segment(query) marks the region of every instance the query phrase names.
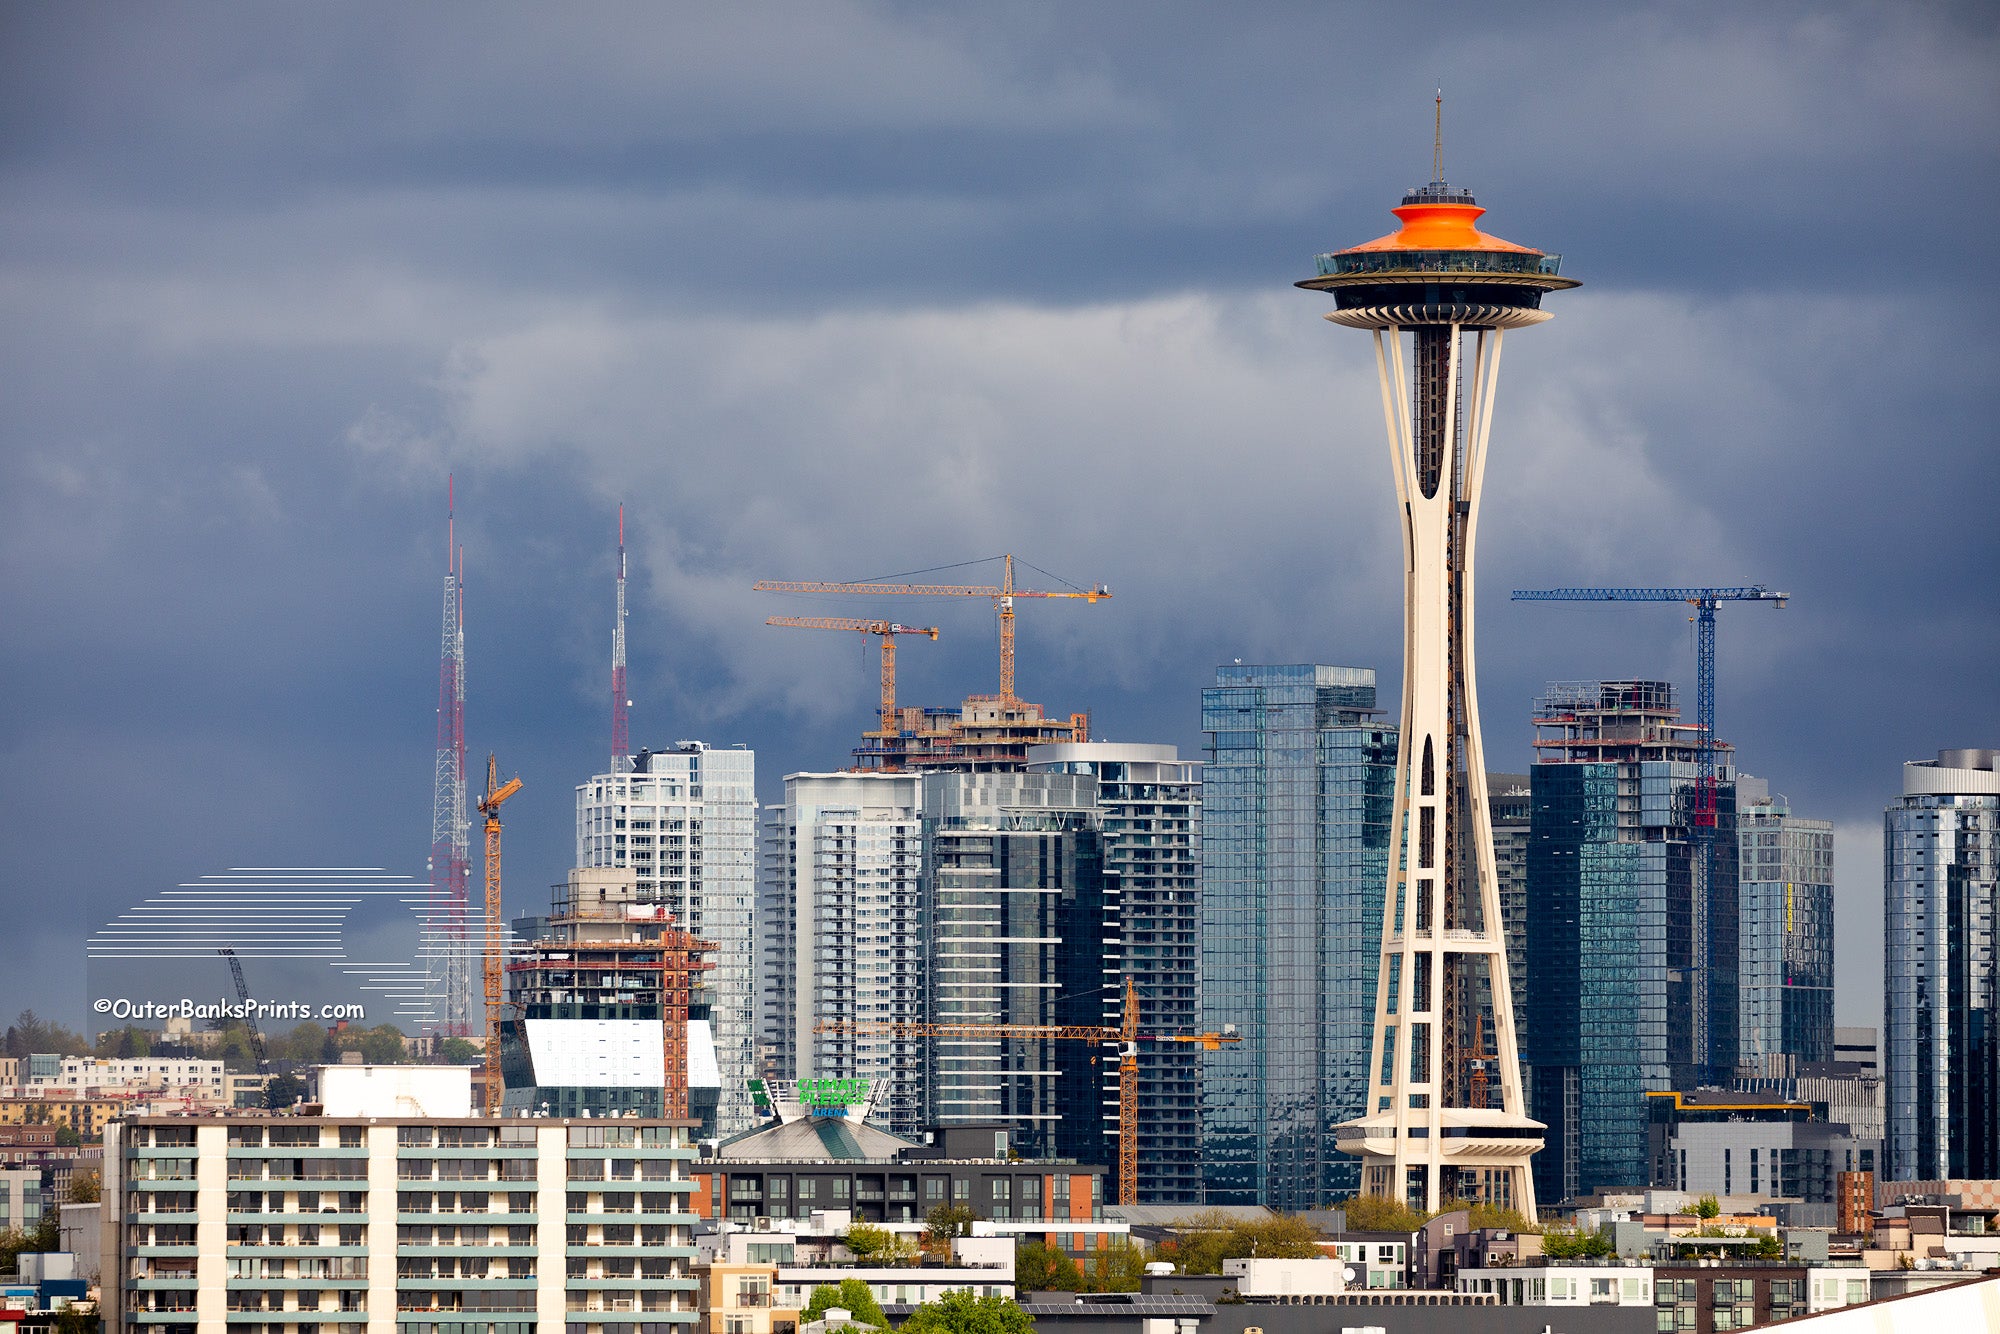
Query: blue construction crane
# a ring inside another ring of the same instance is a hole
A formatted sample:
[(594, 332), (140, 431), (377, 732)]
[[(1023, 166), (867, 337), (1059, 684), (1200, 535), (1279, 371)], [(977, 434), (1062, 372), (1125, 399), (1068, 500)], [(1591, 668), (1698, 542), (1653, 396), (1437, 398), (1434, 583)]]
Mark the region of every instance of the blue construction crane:
[[(1760, 586), (1698, 588), (1573, 588), (1513, 591), (1515, 601), (1684, 602), (1697, 608), (1697, 720), (1699, 735), (1697, 783), (1691, 826), (1695, 845), (1693, 911), (1700, 966), (1705, 975), (1712, 966), (1707, 923), (1709, 886), (1715, 883), (1718, 822), (1716, 804), (1717, 787), (1715, 753), (1715, 611), (1722, 601), (1760, 601), (1785, 606), (1789, 595)], [(1696, 1047), (1701, 1053), (1710, 1050), (1707, 989), (1704, 985), (1694, 988)]]
[(1700, 735), (1696, 809), (1693, 816), (1696, 828), (1712, 830), (1716, 825), (1715, 800), (1716, 771), (1715, 754), (1715, 614), (1720, 601), (1765, 601), (1784, 607), (1790, 595), (1760, 586), (1739, 587), (1681, 588), (1569, 588), (1513, 591), (1512, 601), (1684, 602), (1697, 608), (1697, 723)]

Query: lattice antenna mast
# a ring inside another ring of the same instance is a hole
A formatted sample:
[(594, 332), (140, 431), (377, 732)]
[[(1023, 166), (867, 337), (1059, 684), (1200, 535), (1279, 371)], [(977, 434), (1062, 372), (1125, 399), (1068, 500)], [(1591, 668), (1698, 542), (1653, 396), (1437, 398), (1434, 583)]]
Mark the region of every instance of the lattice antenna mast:
[(1432, 181), (1441, 183), (1444, 179), (1442, 168), (1442, 93), (1441, 87), (1437, 90), (1434, 135), (1434, 160)]
[(464, 702), (465, 696), (464, 630), (462, 584), (463, 554), (455, 539), (455, 479), (448, 479), (448, 515), (447, 570), (444, 580), (436, 754), (434, 772), (432, 844), (430, 862), (431, 884), (425, 950), (431, 961), (442, 1004), (434, 1025), (444, 1036), (465, 1036), (471, 1029), (471, 974), (466, 950), (469, 883), (469, 826), (465, 774)]
[(611, 679), (612, 701), (612, 728), (611, 773), (623, 773), (628, 769), (629, 744), (626, 648), (626, 564), (624, 534), (624, 511), (620, 504), (618, 523), (618, 560)]

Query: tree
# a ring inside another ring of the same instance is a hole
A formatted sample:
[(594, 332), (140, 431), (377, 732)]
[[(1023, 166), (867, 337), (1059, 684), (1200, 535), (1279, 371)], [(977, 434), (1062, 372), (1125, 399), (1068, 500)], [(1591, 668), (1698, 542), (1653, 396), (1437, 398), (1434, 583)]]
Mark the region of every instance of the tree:
[(945, 1293), (939, 1300), (918, 1306), (899, 1328), (898, 1334), (1031, 1334), (1034, 1319), (1012, 1299), (993, 1296), (974, 1297), (970, 1292), (959, 1290)]
[(833, 1285), (824, 1285), (816, 1287), (799, 1319), (801, 1323), (822, 1319), (827, 1310), (837, 1308), (848, 1310), (857, 1322), (883, 1329), (888, 1329), (888, 1321), (867, 1282), (850, 1276)]
[(1301, 1219), (1282, 1215), (1262, 1220), (1236, 1219), (1218, 1210), (1210, 1210), (1176, 1223), (1179, 1236), (1175, 1242), (1161, 1248), (1163, 1258), (1172, 1258), (1185, 1274), (1220, 1273), (1224, 1259), (1251, 1257), (1272, 1258), (1319, 1258), (1324, 1254), (1318, 1246), (1317, 1231)]
[(1543, 1232), (1543, 1254), (1548, 1258), (1559, 1259), (1604, 1258), (1612, 1253), (1611, 1241), (1600, 1232), (1584, 1232), (1573, 1227), (1551, 1225)]
[(933, 1253), (948, 1251), (952, 1239), (970, 1234), (975, 1215), (969, 1206), (961, 1204), (939, 1204), (927, 1212), (924, 1248)]
[(53, 1325), (54, 1334), (97, 1334), (101, 1328), (101, 1316), (95, 1307), (87, 1311), (73, 1304), (64, 1307), (57, 1313)]
[(1540, 1233), (1540, 1226), (1530, 1223), (1516, 1210), (1485, 1202), (1455, 1201), (1447, 1205), (1446, 1211), (1465, 1208), (1469, 1216), (1468, 1226), (1473, 1229), (1488, 1229), (1505, 1230), (1517, 1233)]
[(112, 1059), (128, 1059), (145, 1057), (152, 1054), (152, 1036), (149, 1031), (132, 1025), (128, 1025), (122, 1029), (106, 1030), (98, 1035), (94, 1050), (97, 1056)]
[(1081, 1291), (1084, 1287), (1084, 1275), (1074, 1260), (1064, 1252), (1036, 1241), (1018, 1246), (1016, 1260), (1016, 1286), (1019, 1291)]
[(891, 1248), (894, 1238), (888, 1230), (865, 1222), (855, 1222), (845, 1234), (843, 1241), (849, 1251), (858, 1259), (865, 1260), (879, 1255)]
[(1137, 1292), (1145, 1272), (1146, 1256), (1142, 1248), (1126, 1238), (1119, 1238), (1093, 1252), (1089, 1258), (1087, 1290), (1094, 1292)]
[(101, 1197), (101, 1178), (96, 1170), (73, 1173), (68, 1186), (66, 1202), (79, 1204), (99, 1202)]
[(1720, 1215), (1720, 1207), (1717, 1198), (1710, 1193), (1702, 1196), (1697, 1200), (1692, 1209), (1693, 1216), (1703, 1219), (1713, 1219)]
[(264, 1107), (275, 1110), (290, 1107), (307, 1096), (308, 1088), (304, 1081), (290, 1074), (281, 1074), (271, 1079), (266, 1085), (264, 1091)]
[(79, 1132), (71, 1125), (64, 1124), (57, 1127), (55, 1144), (60, 1148), (76, 1148), (81, 1146), (82, 1138)]
[(1345, 1213), (1347, 1227), (1350, 1231), (1415, 1232), (1428, 1220), (1428, 1216), (1386, 1197), (1358, 1195), (1338, 1205)]
[(41, 1019), (31, 1010), (24, 1010), (18, 1015), (14, 1024), (7, 1031), (5, 1039), (6, 1056), (19, 1058), (34, 1054), (50, 1053), (68, 1056), (82, 1056), (92, 1053), (92, 1045), (80, 1033)]
[(440, 1041), (437, 1047), (437, 1062), (441, 1064), (464, 1065), (479, 1064), (482, 1059), (481, 1048), (469, 1040), (461, 1037), (447, 1037)]

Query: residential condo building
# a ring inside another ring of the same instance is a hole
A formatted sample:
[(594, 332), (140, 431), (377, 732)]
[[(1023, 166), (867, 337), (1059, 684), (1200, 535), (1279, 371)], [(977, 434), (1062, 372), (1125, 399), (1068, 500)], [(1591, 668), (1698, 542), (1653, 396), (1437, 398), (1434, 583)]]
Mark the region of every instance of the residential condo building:
[(103, 1310), (106, 1329), (126, 1334), (187, 1334), (226, 1329), (238, 1334), (521, 1334), (660, 1334), (698, 1321), (686, 1122), (643, 1119), (492, 1119), (472, 1117), (466, 1069), (338, 1066), (337, 1083), (321, 1083), (328, 1115), (304, 1117), (140, 1117), (107, 1128), (103, 1183)]
[(1359, 1190), (1360, 1161), (1333, 1151), (1333, 1127), (1364, 1112), (1385, 892), (1397, 733), (1378, 713), (1373, 669), (1317, 665), (1258, 666), (1224, 665), (1202, 696), (1202, 727), (1208, 738), (1203, 793), (1200, 960), (1202, 1032), (1233, 1028), (1243, 1041), (1206, 1054), (1202, 1078), (1202, 1156), (1206, 1204), (1263, 1206), (1286, 1211), (1322, 1208)]
[(1699, 730), (1682, 720), (1666, 681), (1618, 681), (1553, 685), (1535, 706), (1537, 761), (1531, 772), (1532, 808), (1527, 866), (1528, 1064), (1532, 1069), (1533, 1115), (1546, 1126), (1546, 1146), (1534, 1160), (1538, 1198), (1552, 1204), (1605, 1190), (1642, 1188), (1649, 1179), (1646, 1094), (1726, 1085), (1734, 1076), (1739, 1042), (1736, 799), (1730, 747), (1719, 742), (1713, 856), (1703, 868), (1704, 842), (1696, 825)]
[(1941, 750), (1937, 760), (1905, 763), (1902, 795), (1885, 810), (1885, 1049), (1888, 1150), (1887, 1178), (1901, 1181), (2000, 1177), (2000, 975), (1995, 972), (1994, 943), (2000, 927), (2000, 749)]

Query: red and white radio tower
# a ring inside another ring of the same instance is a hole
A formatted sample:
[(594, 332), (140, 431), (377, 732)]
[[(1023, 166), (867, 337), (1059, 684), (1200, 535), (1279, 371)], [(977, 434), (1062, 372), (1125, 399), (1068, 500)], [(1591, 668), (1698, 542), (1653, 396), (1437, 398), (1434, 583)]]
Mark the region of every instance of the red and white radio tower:
[(465, 758), (464, 709), (465, 694), (463, 552), (455, 540), (455, 482), (448, 477), (448, 525), (447, 568), (444, 584), (430, 871), (431, 885), (424, 948), (442, 1002), (434, 1027), (438, 1035), (465, 1037), (472, 1033), (472, 972), (468, 937), (469, 829)]
[(626, 565), (624, 543), (624, 517), (622, 503), (619, 508), (618, 531), (618, 560), (611, 682), (612, 698), (612, 731), (611, 772), (617, 774), (627, 771), (629, 750), (628, 711), (630, 702), (627, 691), (626, 644)]

